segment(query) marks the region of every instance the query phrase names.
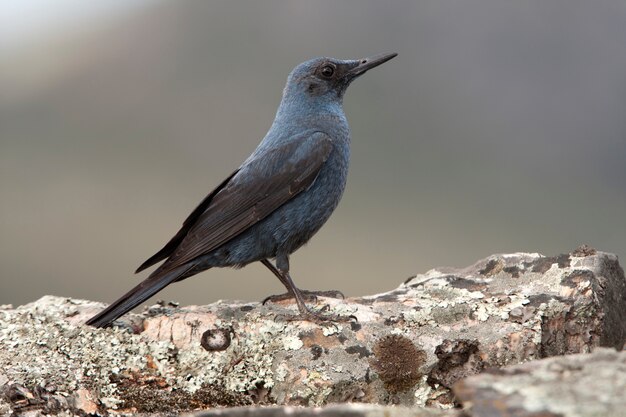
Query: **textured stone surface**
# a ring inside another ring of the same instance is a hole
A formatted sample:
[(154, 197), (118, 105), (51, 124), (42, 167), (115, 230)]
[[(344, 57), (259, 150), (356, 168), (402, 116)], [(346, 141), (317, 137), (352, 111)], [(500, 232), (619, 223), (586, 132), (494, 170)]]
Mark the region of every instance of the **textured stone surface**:
[(225, 409), (219, 409), (195, 413), (188, 417), (284, 417), (288, 416), (295, 417), (462, 417), (460, 410), (442, 410), (416, 407), (412, 408), (405, 407), (370, 405), (366, 404), (348, 403), (350, 404), (333, 405), (322, 407), (300, 407), (286, 406), (280, 407), (276, 406), (268, 407), (240, 407)]
[(416, 406), (453, 407), (455, 403), (450, 387), (460, 379), (487, 369), (549, 356), (590, 351), (595, 345), (623, 348), (626, 331), (626, 281), (615, 256), (584, 247), (572, 253), (549, 258), (536, 254), (494, 255), (464, 269), (439, 268), (417, 276), (388, 293), (343, 300), (320, 298), (320, 303), (328, 304), (331, 313), (356, 316), (359, 323), (316, 324), (285, 319), (297, 313), (294, 304), (222, 303), (181, 308), (166, 304), (155, 305), (141, 314), (130, 314), (118, 323), (120, 327), (99, 330), (80, 325), (103, 306), (96, 303), (50, 296), (17, 308), (0, 306), (0, 413), (10, 409), (21, 412), (28, 410), (94, 412), (120, 411), (154, 413), (187, 411), (211, 407), (262, 404), (317, 406), (341, 401)]
[(626, 415), (626, 351), (618, 352), (611, 349), (598, 349), (591, 354), (582, 354), (551, 358), (509, 367), (470, 377), (457, 383), (453, 390), (466, 407), (466, 412), (469, 416), (514, 417), (535, 417), (539, 416), (552, 417), (622, 417)]

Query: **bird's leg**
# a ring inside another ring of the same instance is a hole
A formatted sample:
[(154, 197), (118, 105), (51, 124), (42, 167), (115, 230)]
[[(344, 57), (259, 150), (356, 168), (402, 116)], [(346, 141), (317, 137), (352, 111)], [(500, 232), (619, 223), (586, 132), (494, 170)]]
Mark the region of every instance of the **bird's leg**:
[[(268, 302), (277, 302), (295, 298), (290, 289), (289, 281), (287, 281), (275, 266), (267, 259), (264, 259), (260, 262), (267, 267), (281, 282), (288, 289), (287, 293), (276, 295), (272, 295), (265, 298), (262, 302), (262, 304), (266, 304)], [(317, 297), (319, 296), (333, 298), (344, 299), (345, 297), (343, 293), (337, 290), (318, 291), (314, 291), (298, 289), (304, 300), (310, 303), (317, 303)]]
[[(353, 320), (353, 317), (345, 317), (333, 315), (324, 315), (309, 309), (306, 305), (304, 296), (301, 291), (295, 285), (289, 274), (289, 261), (287, 256), (277, 256), (277, 267), (274, 267), (269, 260), (265, 259), (261, 261), (283, 284), (287, 288), (288, 292), (285, 297), (284, 295), (278, 296), (270, 296), (263, 301), (263, 304), (269, 300), (273, 300), (276, 298), (274, 297), (295, 298), (296, 303), (302, 319), (316, 322), (339, 321), (349, 321)], [(315, 292), (308, 292), (313, 294)]]
[[(274, 267), (269, 260), (265, 259), (261, 262), (267, 267), (268, 267), (287, 289), (288, 292), (284, 298), (295, 298), (296, 303), (301, 314), (311, 313), (307, 306), (306, 306), (304, 298), (300, 290), (294, 284), (289, 274), (289, 262), (287, 256), (277, 257), (277, 264), (278, 268)], [(275, 299), (272, 297), (268, 297), (263, 303), (271, 299)]]

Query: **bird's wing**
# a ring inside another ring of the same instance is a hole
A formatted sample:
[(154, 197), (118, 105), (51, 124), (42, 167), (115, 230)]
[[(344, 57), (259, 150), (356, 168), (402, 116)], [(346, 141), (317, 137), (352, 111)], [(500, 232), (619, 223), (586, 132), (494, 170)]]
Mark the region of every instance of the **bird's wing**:
[(169, 258), (154, 274), (163, 274), (215, 249), (237, 236), (267, 216), (311, 185), (314, 181), (333, 148), (330, 138), (322, 132), (309, 132), (297, 136), (282, 145), (264, 152), (246, 162), (212, 198), (203, 212), (194, 221)]

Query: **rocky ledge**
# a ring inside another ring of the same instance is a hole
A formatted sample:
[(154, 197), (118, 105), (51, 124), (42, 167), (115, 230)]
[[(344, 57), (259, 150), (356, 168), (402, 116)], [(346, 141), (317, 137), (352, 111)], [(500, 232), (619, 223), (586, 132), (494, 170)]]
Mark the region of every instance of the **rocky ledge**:
[[(624, 408), (624, 354), (602, 350), (593, 354), (551, 359), (569, 361), (548, 366), (541, 360), (511, 368), (504, 367), (553, 356), (589, 352), (599, 346), (622, 350), (626, 339), (626, 280), (616, 256), (583, 246), (571, 253), (552, 257), (526, 253), (494, 255), (463, 269), (438, 268), (414, 277), (388, 293), (347, 299), (319, 298), (318, 306), (328, 305), (328, 313), (356, 317), (355, 321), (320, 324), (289, 320), (298, 312), (292, 303), (271, 304), (220, 302), (206, 306), (179, 307), (165, 302), (148, 308), (141, 314), (129, 314), (109, 329), (95, 329), (81, 324), (104, 306), (100, 303), (48, 296), (21, 307), (0, 306), (0, 414), (26, 414), (105, 415), (113, 413), (166, 415), (226, 406), (200, 415), (377, 415), (437, 416), (482, 415), (548, 416), (611, 415), (608, 407), (599, 414), (571, 414), (582, 407), (540, 408), (549, 401), (593, 403), (593, 399)], [(622, 373), (609, 379), (616, 387), (598, 392), (596, 397), (576, 397), (576, 389), (588, 393), (605, 386), (610, 373)], [(556, 382), (570, 388), (571, 396), (563, 395)], [(340, 402), (329, 408), (312, 408)], [(581, 372), (578, 382), (573, 373)], [(573, 385), (585, 381), (578, 389)]]

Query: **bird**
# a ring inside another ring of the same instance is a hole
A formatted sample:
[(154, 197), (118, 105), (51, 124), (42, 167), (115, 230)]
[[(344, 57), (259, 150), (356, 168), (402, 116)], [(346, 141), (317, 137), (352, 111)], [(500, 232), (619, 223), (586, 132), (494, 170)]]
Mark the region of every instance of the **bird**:
[(306, 306), (304, 292), (296, 287), (290, 275), (289, 256), (306, 243), (326, 222), (339, 203), (346, 184), (350, 155), (350, 131), (343, 107), (344, 94), (351, 83), (366, 72), (396, 57), (397, 53), (385, 53), (363, 59), (343, 60), (326, 57), (313, 58), (296, 66), (289, 74), (275, 118), (267, 134), (248, 158), (199, 203), (184, 221), (180, 229), (163, 248), (138, 267), (136, 274), (164, 260), (148, 277), (103, 310), (88, 320), (86, 324), (99, 328), (111, 326), (114, 321), (172, 283), (178, 282), (214, 267), (240, 267), (259, 261), (270, 270), (287, 289), (287, 296), (295, 299), (299, 311), (298, 320), (323, 321), (338, 317), (325, 315)]

